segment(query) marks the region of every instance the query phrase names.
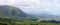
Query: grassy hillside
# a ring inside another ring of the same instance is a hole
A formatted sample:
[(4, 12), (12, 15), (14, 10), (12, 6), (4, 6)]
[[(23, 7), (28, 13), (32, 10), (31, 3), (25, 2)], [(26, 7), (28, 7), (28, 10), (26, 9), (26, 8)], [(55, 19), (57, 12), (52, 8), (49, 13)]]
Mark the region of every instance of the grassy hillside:
[(11, 19), (18, 20), (22, 19), (26, 17), (27, 17), (25, 13), (20, 9), (19, 8), (7, 5), (4, 5), (0, 6), (0, 17)]

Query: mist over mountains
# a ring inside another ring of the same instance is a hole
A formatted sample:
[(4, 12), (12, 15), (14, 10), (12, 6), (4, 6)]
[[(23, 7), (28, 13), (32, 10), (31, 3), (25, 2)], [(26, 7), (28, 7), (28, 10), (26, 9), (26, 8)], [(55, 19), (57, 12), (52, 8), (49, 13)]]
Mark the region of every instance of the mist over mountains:
[(49, 13), (47, 14), (48, 13), (45, 13), (41, 14), (28, 14), (31, 16), (35, 17), (41, 21), (42, 20), (53, 20), (60, 21), (60, 16), (56, 15), (53, 15)]
[(1, 5), (0, 8), (0, 17), (9, 19), (20, 20), (25, 20), (25, 19), (29, 20), (33, 20), (37, 19), (42, 20), (55, 20), (60, 21), (60, 16), (55, 15), (51, 15), (53, 14), (47, 12), (46, 14), (46, 12), (42, 12), (38, 14), (39, 13), (33, 14), (29, 13), (29, 14), (26, 13), (20, 9), (19, 8), (8, 5)]

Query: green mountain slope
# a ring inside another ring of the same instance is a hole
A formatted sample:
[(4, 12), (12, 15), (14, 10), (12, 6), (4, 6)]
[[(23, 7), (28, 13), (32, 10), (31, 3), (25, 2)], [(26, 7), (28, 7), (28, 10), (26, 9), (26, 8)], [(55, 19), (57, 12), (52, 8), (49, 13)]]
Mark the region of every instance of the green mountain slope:
[(3, 5), (1, 6), (0, 7), (0, 17), (5, 18), (17, 20), (24, 19), (26, 16), (26, 14), (21, 10), (19, 8), (7, 5)]

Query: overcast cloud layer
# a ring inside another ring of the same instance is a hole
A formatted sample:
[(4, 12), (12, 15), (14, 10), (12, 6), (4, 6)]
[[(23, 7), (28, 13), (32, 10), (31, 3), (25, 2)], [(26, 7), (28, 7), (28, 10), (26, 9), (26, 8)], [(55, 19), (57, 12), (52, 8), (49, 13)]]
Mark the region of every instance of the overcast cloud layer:
[(24, 12), (29, 13), (49, 13), (55, 15), (60, 15), (60, 0), (0, 0), (0, 5), (11, 5), (16, 6), (23, 10)]

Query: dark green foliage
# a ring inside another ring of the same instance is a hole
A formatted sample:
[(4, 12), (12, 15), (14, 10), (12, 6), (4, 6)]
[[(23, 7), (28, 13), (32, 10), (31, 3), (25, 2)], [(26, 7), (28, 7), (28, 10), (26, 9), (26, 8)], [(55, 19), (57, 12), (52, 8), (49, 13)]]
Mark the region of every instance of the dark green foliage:
[(13, 25), (14, 23), (15, 22), (11, 19), (1, 18), (0, 16), (0, 25)]

